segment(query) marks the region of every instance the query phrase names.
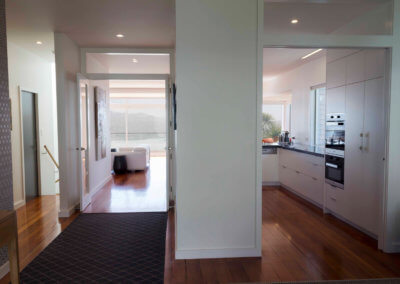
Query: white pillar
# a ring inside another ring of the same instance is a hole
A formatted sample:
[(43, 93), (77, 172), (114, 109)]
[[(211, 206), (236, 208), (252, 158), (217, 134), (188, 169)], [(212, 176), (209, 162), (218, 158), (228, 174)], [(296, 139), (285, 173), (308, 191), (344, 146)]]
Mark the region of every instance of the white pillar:
[(177, 169), (176, 200), (176, 258), (244, 257), (261, 255), (261, 190), (260, 157), (261, 145), (260, 136), (262, 61), (262, 0), (176, 0), (176, 71), (177, 93), (177, 145), (176, 149)]

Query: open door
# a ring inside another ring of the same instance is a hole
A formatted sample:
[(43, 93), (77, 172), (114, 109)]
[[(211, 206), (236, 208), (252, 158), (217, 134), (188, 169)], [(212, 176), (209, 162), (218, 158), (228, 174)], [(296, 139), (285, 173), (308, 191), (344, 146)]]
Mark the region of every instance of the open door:
[(89, 139), (88, 111), (89, 109), (89, 80), (79, 73), (77, 76), (78, 96), (78, 100), (79, 104), (78, 108), (79, 112), (79, 126), (78, 124), (79, 142), (78, 146), (76, 149), (78, 153), (79, 161), (78, 169), (79, 173), (80, 185), (80, 208), (81, 212), (90, 204), (91, 198), (89, 188), (89, 164), (88, 166), (89, 159), (88, 155), (89, 151), (88, 147), (89, 143), (88, 139)]
[(175, 121), (174, 117), (175, 113), (175, 106), (174, 108), (175, 100), (174, 95), (175, 89), (172, 85), (172, 81), (171, 83), (169, 78), (166, 82), (165, 93), (166, 91), (166, 105), (167, 111), (166, 109), (167, 119), (167, 133), (168, 131), (167, 140), (166, 166), (167, 174), (167, 187), (166, 210), (169, 210), (170, 199), (174, 199), (173, 191), (174, 185), (174, 173), (175, 143)]

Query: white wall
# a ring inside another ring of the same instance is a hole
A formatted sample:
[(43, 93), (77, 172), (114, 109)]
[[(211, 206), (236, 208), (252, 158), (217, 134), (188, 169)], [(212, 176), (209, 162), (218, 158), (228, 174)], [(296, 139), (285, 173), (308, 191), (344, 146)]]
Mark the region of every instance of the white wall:
[(21, 124), (20, 100), (19, 89), (39, 94), (38, 95), (38, 122), (40, 146), (39, 158), (40, 160), (40, 179), (41, 195), (48, 195), (55, 194), (55, 167), (50, 158), (46, 153), (43, 145), (47, 145), (51, 152), (54, 148), (54, 138), (56, 135), (52, 123), (55, 118), (53, 112), (53, 97), (51, 65), (52, 63), (9, 41), (8, 46), (9, 86), (9, 92), (12, 103), (12, 118), (13, 127), (11, 135), (12, 152), (14, 203), (14, 207), (19, 207), (25, 203), (23, 176)]
[[(107, 105), (107, 109), (109, 105), (109, 81), (95, 80), (97, 81), (91, 80), (89, 88), (89, 131), (90, 135), (89, 140), (90, 145), (89, 148), (89, 191), (92, 197), (99, 189), (101, 189), (104, 184), (111, 179), (111, 169), (110, 136), (110, 132), (109, 121), (107, 118), (105, 126), (106, 132), (106, 137), (107, 153), (106, 158), (96, 161), (96, 148), (95, 125), (95, 93), (94, 91), (95, 87), (99, 87), (106, 91)], [(106, 116), (109, 117), (109, 111)]]
[(176, 258), (236, 257), (241, 256), (259, 256), (261, 252), (257, 233), (258, 225), (256, 214), (258, 209), (256, 200), (261, 186), (257, 184), (257, 145), (257, 120), (258, 104), (257, 89), (258, 67), (257, 40), (258, 35), (257, 26), (257, 1), (227, 0), (176, 0), (176, 50), (177, 110), (177, 145), (176, 149), (177, 167), (176, 206)]
[(57, 90), (58, 124), (60, 176), (60, 217), (65, 217), (71, 214), (80, 201), (78, 171), (77, 167), (79, 159), (77, 149), (79, 143), (78, 138), (78, 121), (79, 123), (78, 101), (77, 74), (80, 70), (80, 51), (78, 46), (69, 38), (65, 34), (59, 33), (55, 33), (55, 48), (56, 68)]
[(292, 113), (291, 126), (292, 136), (296, 137), (296, 143), (308, 144), (310, 143), (309, 138), (310, 131), (309, 102), (311, 87), (314, 86), (325, 83), (326, 79), (326, 58), (323, 56), (277, 76), (272, 80), (264, 81), (263, 86), (263, 93), (264, 99), (270, 96), (276, 96), (285, 93), (292, 93)]

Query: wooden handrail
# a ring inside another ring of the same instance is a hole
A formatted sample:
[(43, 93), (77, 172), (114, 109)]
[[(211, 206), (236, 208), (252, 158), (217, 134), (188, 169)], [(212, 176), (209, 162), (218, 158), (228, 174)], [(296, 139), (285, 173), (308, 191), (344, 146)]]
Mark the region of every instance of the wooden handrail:
[[(59, 165), (50, 151), (46, 145), (44, 145), (44, 147), (46, 151), (57, 168), (58, 169), (59, 169)], [(54, 182), (56, 183), (60, 181), (60, 179), (58, 179)]]

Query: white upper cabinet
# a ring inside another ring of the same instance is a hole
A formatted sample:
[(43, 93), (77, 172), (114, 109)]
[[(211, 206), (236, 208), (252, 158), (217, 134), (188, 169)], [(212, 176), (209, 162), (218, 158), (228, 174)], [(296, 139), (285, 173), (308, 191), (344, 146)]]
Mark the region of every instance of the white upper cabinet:
[(328, 64), (327, 63), (326, 72), (327, 72), (326, 76), (327, 80), (326, 84), (328, 89), (337, 87), (342, 86), (346, 84), (346, 58), (342, 58), (342, 59), (337, 60)]
[(385, 72), (385, 60), (386, 62), (385, 54), (385, 50), (383, 49), (369, 49), (364, 51), (365, 53), (365, 80), (375, 79), (376, 78), (383, 77)]
[(343, 87), (338, 87), (326, 90), (326, 112), (327, 114), (332, 113), (345, 113), (345, 107), (346, 95), (345, 86), (341, 86)]
[(329, 63), (341, 58), (342, 58), (355, 53), (359, 51), (359, 49), (329, 49), (326, 56), (326, 62)]
[(361, 51), (347, 57), (346, 64), (346, 84), (350, 84), (359, 82), (364, 81), (365, 67), (365, 51)]

